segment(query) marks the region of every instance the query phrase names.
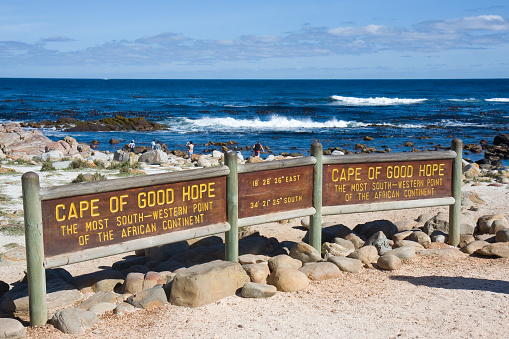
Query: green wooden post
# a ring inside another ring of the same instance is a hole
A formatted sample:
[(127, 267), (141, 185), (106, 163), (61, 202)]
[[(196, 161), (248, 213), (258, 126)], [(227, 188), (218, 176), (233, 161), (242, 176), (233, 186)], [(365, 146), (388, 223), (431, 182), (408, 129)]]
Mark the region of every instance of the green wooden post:
[(225, 164), (230, 168), (230, 172), (227, 176), (227, 214), (228, 222), (230, 225), (230, 231), (226, 232), (225, 239), (225, 258), (227, 261), (238, 262), (238, 168), (238, 158), (236, 152), (230, 151), (225, 154)]
[(27, 172), (22, 177), (22, 186), (24, 211), (25, 233), (28, 285), (30, 322), (31, 326), (43, 326), (47, 321), (46, 279), (44, 265), (44, 248), (41, 204), (39, 191), (40, 187), (39, 182), (39, 176), (33, 172)]
[(449, 207), (449, 230), (448, 243), (453, 246), (458, 246), (460, 241), (460, 233), (461, 211), (461, 195), (462, 173), (462, 162), (463, 142), (459, 139), (454, 139), (451, 144), (451, 149), (456, 152), (457, 155), (453, 162), (452, 177), (452, 194), (455, 200), (454, 204)]
[(318, 142), (314, 142), (311, 146), (311, 155), (316, 158), (316, 163), (314, 164), (313, 189), (313, 206), (317, 212), (310, 217), (309, 244), (320, 252), (321, 252), (322, 224), (322, 187), (323, 167), (322, 163), (323, 151), (322, 145)]

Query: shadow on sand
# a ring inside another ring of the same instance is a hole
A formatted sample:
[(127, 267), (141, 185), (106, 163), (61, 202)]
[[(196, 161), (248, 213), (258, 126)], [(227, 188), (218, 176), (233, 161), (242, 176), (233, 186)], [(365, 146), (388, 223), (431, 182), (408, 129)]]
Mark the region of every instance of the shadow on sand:
[(509, 294), (509, 281), (494, 280), (478, 278), (458, 277), (436, 276), (423, 276), (421, 277), (405, 276), (398, 275), (400, 276), (392, 276), (391, 280), (406, 281), (417, 286), (425, 286), (435, 288), (454, 289), (486, 291), (497, 293)]

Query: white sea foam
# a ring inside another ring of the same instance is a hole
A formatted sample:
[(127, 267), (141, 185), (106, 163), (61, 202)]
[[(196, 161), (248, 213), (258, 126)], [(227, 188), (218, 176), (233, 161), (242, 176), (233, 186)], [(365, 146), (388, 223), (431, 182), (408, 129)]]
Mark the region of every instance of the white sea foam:
[(448, 99), (448, 101), (457, 102), (473, 102), (478, 100), (474, 98), (468, 98), (466, 99)]
[(400, 105), (417, 104), (429, 100), (424, 98), (418, 99), (392, 98), (383, 97), (367, 98), (352, 97), (348, 97), (333, 95), (331, 98), (337, 102), (334, 103), (350, 106), (381, 106)]
[(188, 119), (187, 122), (195, 126), (203, 128), (207, 128), (211, 127), (216, 128), (241, 129), (274, 130), (294, 130), (320, 128), (335, 128), (358, 127), (368, 126), (366, 124), (353, 121), (346, 121), (333, 119), (323, 122), (319, 122), (308, 119), (298, 119), (279, 116), (273, 116), (268, 120), (262, 120), (258, 118), (252, 119), (236, 119), (231, 117), (221, 118), (213, 118), (207, 117), (195, 120)]
[[(216, 118), (206, 117), (194, 120), (190, 119), (184, 119), (184, 123), (177, 127), (173, 124), (171, 124), (182, 132), (193, 130), (228, 130), (232, 131), (236, 130), (247, 131), (245, 130), (270, 131), (281, 131), (302, 132), (320, 129), (347, 128), (361, 128), (373, 126), (372, 124), (363, 122), (339, 120), (335, 118), (321, 122), (308, 119), (298, 119), (275, 115), (268, 120), (262, 120), (258, 118), (252, 119), (236, 119), (232, 117)], [(377, 124), (378, 126), (402, 128), (424, 128), (426, 125), (410, 124), (397, 124), (397, 125), (386, 123), (381, 124)]]
[(490, 102), (502, 102), (504, 103), (509, 102), (509, 98), (493, 98), (489, 99), (485, 99), (485, 101)]

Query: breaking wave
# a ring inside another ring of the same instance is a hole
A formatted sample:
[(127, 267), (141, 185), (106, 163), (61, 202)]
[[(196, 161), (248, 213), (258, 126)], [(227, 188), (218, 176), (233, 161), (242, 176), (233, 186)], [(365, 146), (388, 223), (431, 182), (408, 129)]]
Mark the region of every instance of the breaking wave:
[(429, 100), (424, 98), (418, 99), (392, 98), (383, 97), (367, 98), (352, 97), (348, 97), (333, 95), (331, 98), (335, 100), (335, 104), (338, 104), (350, 106), (381, 106), (402, 105), (417, 104)]

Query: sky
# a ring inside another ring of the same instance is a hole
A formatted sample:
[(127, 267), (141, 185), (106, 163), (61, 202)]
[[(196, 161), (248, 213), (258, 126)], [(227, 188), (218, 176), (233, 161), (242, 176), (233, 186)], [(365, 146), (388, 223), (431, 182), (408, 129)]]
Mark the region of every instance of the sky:
[(89, 0), (85, 1), (51, 0), (0, 0), (0, 77), (45, 78), (210, 79), (411, 79), (444, 78), (509, 78), (509, 2), (505, 0), (348, 0), (296, 0), (244, 1), (240, 0), (140, 1)]

